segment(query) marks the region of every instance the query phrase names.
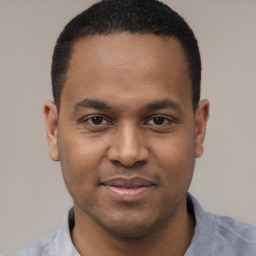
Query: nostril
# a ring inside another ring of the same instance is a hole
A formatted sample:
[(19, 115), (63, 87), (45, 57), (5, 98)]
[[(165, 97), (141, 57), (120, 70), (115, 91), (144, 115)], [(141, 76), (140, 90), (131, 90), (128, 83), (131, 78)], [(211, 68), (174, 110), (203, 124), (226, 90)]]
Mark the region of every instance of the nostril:
[(133, 166), (138, 167), (143, 165), (146, 164), (147, 161), (143, 160), (135, 162)]
[(132, 164), (121, 162), (123, 161), (114, 160), (110, 161), (113, 162), (111, 163), (118, 166), (129, 167), (139, 167), (147, 163), (145, 162), (147, 161), (141, 160), (143, 161), (138, 161), (132, 163)]
[(121, 165), (121, 162), (117, 160), (112, 160), (111, 162), (115, 165)]

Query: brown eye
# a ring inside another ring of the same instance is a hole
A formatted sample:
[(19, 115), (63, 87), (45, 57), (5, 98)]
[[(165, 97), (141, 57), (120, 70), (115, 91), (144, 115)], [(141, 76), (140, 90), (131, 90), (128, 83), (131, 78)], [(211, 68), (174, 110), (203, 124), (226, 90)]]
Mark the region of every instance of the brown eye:
[(103, 120), (104, 119), (100, 116), (95, 116), (89, 119), (90, 121), (91, 119), (91, 123), (95, 125), (99, 125), (102, 124)]
[(145, 123), (146, 125), (157, 126), (165, 126), (170, 125), (176, 122), (175, 121), (173, 118), (169, 117), (162, 116), (158, 115), (160, 116), (154, 116)]
[(166, 118), (159, 116), (158, 117), (154, 117), (152, 120), (155, 125), (160, 125), (164, 124), (164, 123), (166, 119)]
[(82, 121), (82, 123), (87, 123), (93, 126), (101, 126), (110, 125), (111, 123), (105, 118), (101, 116), (92, 116)]

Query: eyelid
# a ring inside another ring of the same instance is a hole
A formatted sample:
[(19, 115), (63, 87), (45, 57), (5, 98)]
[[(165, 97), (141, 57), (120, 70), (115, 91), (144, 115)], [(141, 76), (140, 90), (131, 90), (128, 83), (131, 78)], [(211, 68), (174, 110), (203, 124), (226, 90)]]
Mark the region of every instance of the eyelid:
[(171, 116), (159, 115), (154, 115), (150, 117), (149, 117), (145, 123), (143, 124), (150, 125), (161, 126), (162, 125), (153, 124), (147, 124), (154, 119), (154, 118), (159, 117), (163, 118), (168, 121), (168, 124), (161, 124), (163, 125), (162, 126), (174, 123), (178, 123), (176, 118), (170, 117)]
[[(99, 126), (114, 125), (113, 121), (110, 121), (110, 118), (106, 117), (105, 115), (99, 114), (95, 114), (91, 115), (84, 117), (77, 121), (81, 124), (86, 124), (86, 123), (92, 126)], [(150, 125), (161, 126), (170, 125), (174, 123), (178, 123), (178, 121), (176, 118), (169, 116), (158, 114), (148, 117), (147, 120), (142, 124), (146, 125)], [(148, 123), (157, 117), (160, 117), (165, 119), (168, 123), (158, 125), (156, 124), (150, 124)], [(100, 117), (105, 121), (104, 124), (101, 124), (97, 125), (87, 121), (93, 118), (94, 117)]]
[[(97, 114), (93, 114), (95, 115), (91, 115), (81, 118), (79, 121), (79, 123), (83, 124), (87, 123), (92, 126), (102, 126), (109, 125), (113, 125), (113, 123), (109, 121), (109, 118), (103, 115)], [(91, 123), (87, 121), (93, 118), (94, 117), (100, 117), (108, 123), (106, 124), (102, 124), (96, 125), (92, 123)]]

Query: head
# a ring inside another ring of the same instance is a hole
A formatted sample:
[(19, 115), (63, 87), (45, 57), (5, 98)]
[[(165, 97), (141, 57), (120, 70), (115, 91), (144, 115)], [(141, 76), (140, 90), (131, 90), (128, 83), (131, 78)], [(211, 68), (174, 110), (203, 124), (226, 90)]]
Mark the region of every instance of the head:
[(203, 143), (208, 115), (208, 101), (199, 101), (200, 81), (200, 58), (196, 40), (191, 30), (180, 16), (158, 1), (109, 0), (98, 3), (73, 19), (65, 28), (58, 40), (55, 48), (52, 67), (54, 102), (49, 101), (45, 104), (44, 111), (51, 158), (56, 161), (60, 161), (65, 183), (74, 201), (76, 224), (75, 228), (84, 227), (94, 230), (99, 228), (112, 234), (127, 237), (142, 236), (174, 223), (179, 227), (183, 225), (186, 214), (186, 194), (192, 178), (195, 161), (203, 152)]
[(186, 58), (188, 64), (191, 82), (192, 97), (191, 99), (194, 111), (196, 110), (200, 97), (201, 65), (200, 54), (196, 38), (188, 25), (180, 15), (159, 1), (151, 0), (105, 0), (95, 4), (85, 11), (78, 15), (67, 24), (58, 39), (55, 47), (52, 62), (52, 89), (55, 102), (59, 109), (61, 102), (61, 96), (65, 82), (73, 47), (79, 39), (96, 35), (108, 35), (116, 33), (125, 32), (132, 34), (152, 34), (160, 36), (172, 37), (178, 40), (183, 48)]

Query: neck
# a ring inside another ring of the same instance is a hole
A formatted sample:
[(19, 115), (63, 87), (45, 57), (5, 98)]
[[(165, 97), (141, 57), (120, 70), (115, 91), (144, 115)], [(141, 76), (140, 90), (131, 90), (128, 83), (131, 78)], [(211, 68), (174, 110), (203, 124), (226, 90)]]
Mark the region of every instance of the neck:
[(194, 231), (194, 217), (188, 214), (186, 208), (186, 202), (181, 210), (167, 222), (143, 236), (134, 238), (129, 238), (117, 236), (109, 233), (101, 227), (93, 222), (90, 218), (81, 219), (79, 215), (79, 211), (75, 212), (76, 225), (72, 231), (71, 235), (74, 245), (81, 256), (100, 256), (103, 254), (106, 256), (121, 256), (119, 255), (128, 256), (145, 256), (143, 255), (152, 256), (160, 256), (164, 255), (169, 256), (180, 256), (184, 255), (191, 242)]

